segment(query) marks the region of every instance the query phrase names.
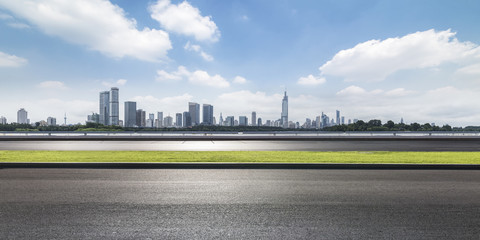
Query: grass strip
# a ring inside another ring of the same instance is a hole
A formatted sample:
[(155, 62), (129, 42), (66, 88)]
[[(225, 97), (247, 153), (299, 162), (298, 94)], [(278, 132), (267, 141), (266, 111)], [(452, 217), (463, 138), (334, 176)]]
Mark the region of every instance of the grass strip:
[(480, 152), (384, 152), (380, 151), (368, 152), (349, 151), (345, 152), (315, 152), (293, 151), (10, 151), (0, 151), (0, 162), (220, 162), (243, 163), (358, 163), (395, 163), (418, 164), (480, 164)]

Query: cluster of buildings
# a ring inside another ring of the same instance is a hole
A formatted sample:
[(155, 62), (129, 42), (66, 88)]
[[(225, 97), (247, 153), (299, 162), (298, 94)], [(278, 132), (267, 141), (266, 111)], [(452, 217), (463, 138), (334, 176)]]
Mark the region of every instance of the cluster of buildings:
[[(250, 120), (246, 115), (240, 116), (236, 119), (235, 116), (229, 116), (223, 117), (222, 112), (217, 120), (214, 116), (214, 107), (210, 104), (199, 104), (195, 102), (189, 102), (187, 111), (175, 113), (174, 116), (164, 116), (163, 112), (149, 113), (138, 107), (136, 102), (132, 101), (128, 101), (124, 102), (124, 118), (120, 121), (119, 114), (119, 88), (113, 87), (108, 91), (102, 91), (99, 95), (99, 113), (93, 113), (87, 116), (87, 122), (97, 123), (109, 126), (119, 126), (133, 128), (186, 128), (199, 125), (215, 126), (261, 126), (291, 128), (295, 128), (318, 129), (335, 125), (348, 124), (352, 124), (351, 118), (345, 123), (345, 117), (340, 115), (340, 111), (337, 110), (335, 118), (331, 118), (322, 112), (322, 114), (312, 119), (307, 118), (302, 125), (298, 122), (289, 121), (288, 108), (288, 98), (286, 90), (282, 100), (282, 111), (279, 119), (275, 120), (267, 120), (264, 122), (253, 110)], [(23, 108), (17, 111), (17, 123), (24, 124), (30, 124), (28, 117), (28, 112)], [(46, 121), (43, 120), (39, 122), (40, 126), (53, 126), (57, 125), (55, 117), (48, 117)], [(0, 119), (0, 124), (6, 124), (7, 120), (3, 115)], [(66, 125), (66, 115), (64, 124)], [(353, 122), (358, 120), (354, 118)]]

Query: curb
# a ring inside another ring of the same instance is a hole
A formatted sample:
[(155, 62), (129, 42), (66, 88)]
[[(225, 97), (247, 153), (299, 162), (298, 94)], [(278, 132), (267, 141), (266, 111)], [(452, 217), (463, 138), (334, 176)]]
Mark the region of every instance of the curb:
[(480, 170), (480, 165), (474, 164), (386, 164), (346, 164), (324, 163), (22, 163), (4, 162), (0, 164), (0, 169), (13, 168), (41, 168), (84, 169), (347, 169), (358, 170), (362, 169), (367, 170)]

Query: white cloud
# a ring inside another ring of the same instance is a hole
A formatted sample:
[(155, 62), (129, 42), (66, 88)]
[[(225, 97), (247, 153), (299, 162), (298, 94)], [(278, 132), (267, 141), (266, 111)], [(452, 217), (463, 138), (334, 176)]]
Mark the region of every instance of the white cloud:
[(175, 80), (180, 80), (186, 77), (190, 83), (198, 85), (202, 85), (209, 86), (217, 88), (225, 88), (230, 86), (230, 83), (221, 76), (217, 74), (212, 76), (208, 72), (201, 70), (197, 70), (193, 72), (188, 71), (186, 67), (182, 66), (179, 66), (176, 72), (169, 73), (162, 70), (157, 71), (156, 81), (160, 81)]
[(401, 97), (409, 95), (415, 92), (413, 91), (407, 90), (403, 88), (398, 88), (385, 92), (386, 97), (387, 96), (396, 97)]
[(167, 31), (194, 37), (199, 41), (204, 41), (217, 42), (220, 36), (220, 32), (215, 23), (211, 20), (211, 16), (202, 16), (199, 9), (194, 7), (185, 1), (177, 5), (171, 4), (170, 0), (158, 0), (157, 2), (149, 7), (151, 13), (151, 17), (159, 22), (161, 26), (167, 30)]
[(341, 96), (345, 96), (358, 95), (366, 94), (367, 92), (366, 90), (360, 87), (353, 85), (351, 86), (350, 86), (337, 92), (337, 95)]
[(116, 87), (123, 86), (129, 81), (125, 79), (119, 79), (116, 81), (104, 81), (103, 80), (102, 85), (108, 88), (112, 87)]
[(0, 67), (19, 67), (24, 65), (27, 64), (28, 61), (26, 59), (12, 55), (7, 54), (2, 52), (0, 52)]
[(212, 76), (207, 73), (206, 71), (198, 70), (190, 74), (188, 78), (190, 83), (201, 85), (204, 85), (219, 88), (225, 88), (230, 86), (229, 82), (224, 79), (224, 78), (217, 74)]
[(16, 22), (11, 22), (13, 23), (8, 23), (7, 25), (13, 28), (22, 29), (27, 29), (31, 28), (30, 25), (24, 23)]
[(476, 63), (478, 64), (474, 64), (463, 67), (457, 70), (457, 73), (461, 74), (474, 75), (480, 75), (480, 63)]
[(45, 81), (43, 82), (42, 82), (38, 85), (40, 88), (49, 89), (63, 90), (68, 89), (64, 83), (59, 81)]
[(204, 60), (208, 61), (212, 61), (214, 60), (213, 56), (210, 55), (203, 51), (201, 47), (199, 45), (191, 44), (189, 43), (191, 42), (187, 42), (187, 43), (184, 47), (185, 50), (192, 51), (199, 53), (199, 54)]
[(361, 43), (352, 48), (340, 51), (329, 61), (319, 68), (322, 74), (342, 77), (347, 81), (381, 81), (390, 75), (400, 70), (435, 67), (448, 62), (458, 63), (471, 60), (480, 53), (480, 48), (475, 44), (468, 42), (460, 42), (455, 37), (456, 33), (450, 30), (442, 31), (436, 31), (432, 29), (426, 31), (413, 33), (402, 37), (390, 38), (383, 40), (372, 40)]
[(123, 9), (106, 0), (17, 0), (13, 1), (7, 0), (0, 0), (0, 7), (7, 9), (16, 16), (25, 20), (39, 28), (46, 34), (59, 37), (69, 42), (85, 46), (92, 50), (98, 51), (108, 56), (116, 58), (121, 58), (127, 56), (147, 61), (158, 61), (166, 57), (167, 51), (172, 48), (168, 33), (160, 30), (145, 28), (138, 31), (135, 19), (128, 19)]
[(181, 76), (174, 73), (169, 73), (163, 70), (158, 70), (157, 72), (156, 81), (160, 82), (164, 81), (175, 80), (181, 80), (182, 78)]
[(135, 96), (129, 100), (137, 102), (137, 109), (142, 109), (149, 113), (155, 113), (159, 111), (164, 113), (164, 118), (170, 113), (173, 117), (175, 113), (180, 112), (187, 111), (188, 102), (191, 101), (193, 97), (190, 94), (186, 93), (178, 96), (167, 97), (161, 98), (157, 98), (153, 96)]
[(301, 85), (318, 85), (322, 84), (326, 82), (326, 79), (323, 77), (315, 77), (311, 74), (306, 77), (302, 77), (298, 79), (297, 83)]
[(233, 83), (240, 84), (244, 84), (248, 81), (243, 77), (239, 76), (236, 76), (233, 81)]
[(9, 15), (4, 13), (0, 13), (0, 20), (14, 20), (14, 19), (13, 17)]

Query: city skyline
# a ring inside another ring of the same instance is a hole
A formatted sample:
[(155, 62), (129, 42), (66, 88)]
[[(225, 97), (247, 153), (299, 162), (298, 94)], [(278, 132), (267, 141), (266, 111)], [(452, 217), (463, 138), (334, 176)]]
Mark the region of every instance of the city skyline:
[[(155, 114), (160, 110), (175, 120), (180, 110), (185, 111), (185, 102), (207, 103), (214, 107), (215, 117), (245, 116), (251, 120), (253, 110), (264, 119), (278, 119), (283, 89), (288, 89), (289, 120), (302, 123), (308, 118), (315, 118), (323, 112), (338, 121), (335, 112), (338, 108), (346, 118), (392, 120), (398, 123), (402, 117), (407, 122), (434, 122), (438, 125), (448, 124), (455, 126), (480, 125), (480, 109), (475, 105), (480, 99), (480, 35), (475, 24), (480, 21), (480, 1), (406, 1), (396, 2), (374, 1), (363, 2), (353, 1), (228, 1), (215, 3), (203, 0), (181, 1), (158, 0), (152, 1), (99, 0), (71, 1), (28, 0), (8, 1), (0, 0), (0, 31), (4, 37), (0, 39), (0, 115), (14, 123), (18, 109), (25, 108), (32, 123), (50, 118), (63, 119), (66, 113), (68, 123), (84, 123), (86, 114), (99, 113), (98, 93), (113, 86), (123, 89), (119, 99), (107, 105), (120, 105), (118, 114), (108, 121), (124, 118), (123, 102), (133, 101), (146, 112)], [(175, 16), (186, 16), (183, 20)]]

